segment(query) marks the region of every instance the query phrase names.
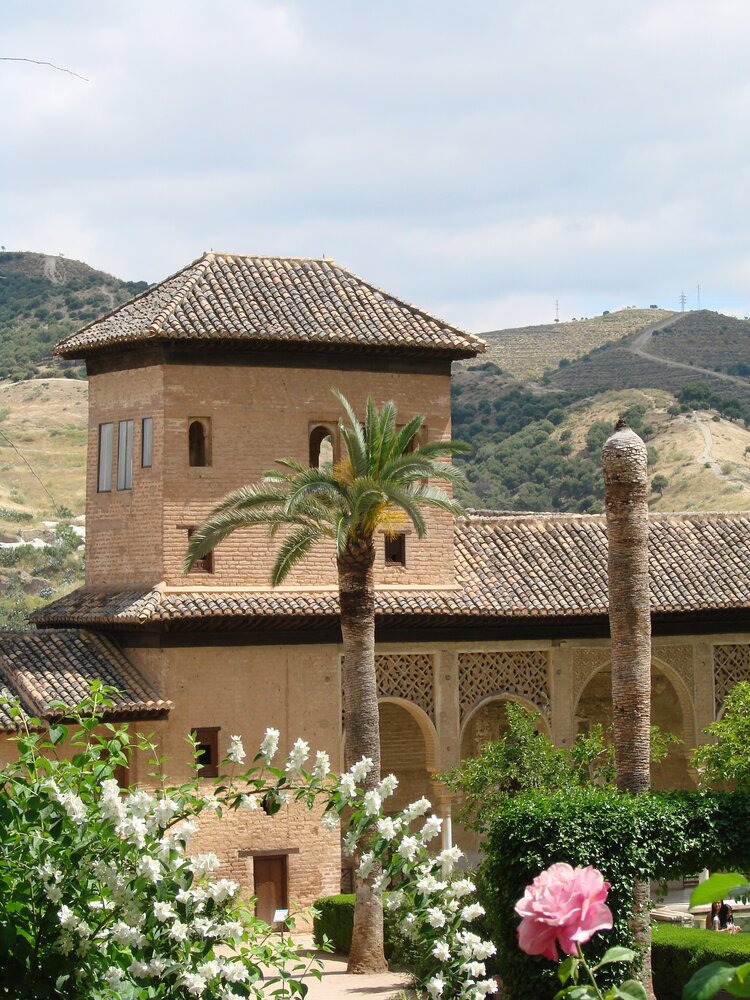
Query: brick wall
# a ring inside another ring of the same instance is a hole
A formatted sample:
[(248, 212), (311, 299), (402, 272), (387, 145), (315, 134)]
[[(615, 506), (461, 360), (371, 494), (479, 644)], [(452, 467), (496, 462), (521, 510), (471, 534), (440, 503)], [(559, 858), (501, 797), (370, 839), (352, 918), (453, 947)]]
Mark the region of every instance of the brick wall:
[[(160, 364), (153, 358), (140, 367), (115, 371), (94, 364), (91, 374), (87, 491), (88, 497), (88, 583), (146, 583), (166, 579), (169, 583), (194, 587), (229, 586), (268, 586), (273, 547), (269, 545), (264, 528), (235, 534), (217, 549), (214, 574), (181, 576), (189, 526), (198, 524), (227, 492), (258, 479), (282, 456), (308, 462), (310, 429), (320, 423), (335, 427), (342, 411), (330, 390), (332, 385), (341, 388), (361, 415), (369, 393), (380, 403), (393, 398), (404, 421), (417, 412), (425, 414), (429, 441), (450, 437), (450, 380), (448, 375), (395, 372), (340, 371), (270, 367)], [(440, 512), (430, 512), (428, 537), (421, 542), (407, 525), (406, 567), (385, 563), (384, 538), (378, 540), (377, 578), (390, 585), (447, 584), (454, 582), (452, 518)], [(332, 546), (322, 545), (306, 559), (304, 566), (290, 577), (288, 585), (308, 587), (335, 586), (336, 576)], [(134, 419), (133, 490), (116, 490), (118, 421)], [(114, 423), (113, 490), (109, 493), (97, 494), (98, 427), (106, 421)], [(210, 420), (210, 466), (190, 467), (188, 453), (188, 420), (196, 417)], [(140, 468), (142, 417), (154, 417), (153, 468)]]
[[(86, 579), (88, 584), (155, 583), (163, 578), (162, 510), (163, 500), (162, 472), (163, 468), (163, 371), (162, 366), (153, 365), (121, 371), (89, 373), (89, 420), (87, 474), (87, 522)], [(134, 421), (132, 490), (117, 491), (118, 422), (129, 419)], [(111, 492), (98, 493), (99, 425), (103, 423), (113, 423), (113, 460)], [(143, 417), (153, 418), (153, 456), (151, 468), (141, 469), (141, 430)]]

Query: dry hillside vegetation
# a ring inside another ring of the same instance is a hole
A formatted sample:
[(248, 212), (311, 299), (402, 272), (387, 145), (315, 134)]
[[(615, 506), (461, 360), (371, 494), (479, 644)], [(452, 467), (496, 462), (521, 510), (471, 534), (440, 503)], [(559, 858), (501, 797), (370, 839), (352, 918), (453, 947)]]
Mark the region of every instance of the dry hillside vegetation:
[[(87, 382), (62, 378), (51, 378), (14, 383), (0, 383), (0, 414), (5, 417), (0, 424), (0, 507), (32, 515), (32, 525), (55, 516), (55, 507), (65, 506), (75, 516), (85, 513), (85, 473), (87, 430)], [(2, 523), (13, 526), (12, 518), (6, 514)]]
[(613, 426), (619, 414), (634, 405), (646, 405), (644, 422), (654, 430), (647, 440), (650, 460), (649, 473), (652, 484), (657, 476), (666, 478), (667, 484), (660, 495), (658, 491), (653, 491), (650, 506), (655, 511), (745, 510), (750, 508), (750, 465), (746, 451), (750, 446), (750, 432), (738, 423), (716, 417), (715, 413), (704, 411), (673, 415), (666, 411), (676, 400), (668, 393), (656, 390), (629, 390), (605, 393), (572, 408), (570, 414), (555, 430), (554, 435), (558, 440), (567, 431), (571, 432), (568, 440), (576, 453), (586, 448), (586, 434), (597, 420)]
[(487, 342), (487, 353), (479, 361), (490, 360), (506, 371), (521, 379), (542, 377), (544, 370), (557, 367), (561, 359), (575, 360), (594, 349), (654, 324), (660, 324), (675, 314), (667, 310), (657, 309), (625, 309), (597, 317), (569, 322), (487, 332), (479, 335)]
[(16, 380), (35, 375), (54, 375), (64, 370), (70, 377), (83, 377), (84, 371), (79, 362), (62, 362), (51, 358), (53, 345), (80, 327), (144, 290), (148, 286), (143, 282), (125, 282), (80, 262), (57, 256), (23, 252), (1, 252), (0, 260), (0, 379), (9, 378)]
[(648, 353), (668, 359), (730, 374), (750, 375), (750, 321), (738, 319), (706, 310), (689, 313), (667, 328), (654, 333), (648, 345)]

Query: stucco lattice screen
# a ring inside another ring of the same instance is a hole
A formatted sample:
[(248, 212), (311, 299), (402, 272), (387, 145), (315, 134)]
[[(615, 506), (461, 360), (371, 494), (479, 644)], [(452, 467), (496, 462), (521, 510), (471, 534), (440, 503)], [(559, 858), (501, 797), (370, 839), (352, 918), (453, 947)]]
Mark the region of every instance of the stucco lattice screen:
[(427, 654), (380, 654), (375, 657), (379, 697), (392, 697), (404, 699), (420, 707), (434, 722), (434, 677), (432, 656)]
[(723, 644), (714, 646), (713, 652), (715, 709), (717, 716), (728, 693), (740, 681), (750, 681), (750, 644)]
[[(391, 697), (405, 700), (419, 706), (434, 723), (434, 684), (433, 657), (428, 654), (376, 654), (375, 661), (378, 698)], [(343, 680), (344, 657), (341, 659)]]
[(550, 718), (550, 704), (548, 682), (548, 652), (544, 650), (522, 651), (466, 652), (458, 654), (460, 711), (462, 722), (477, 703), (490, 696), (519, 696), (532, 702), (546, 718)]

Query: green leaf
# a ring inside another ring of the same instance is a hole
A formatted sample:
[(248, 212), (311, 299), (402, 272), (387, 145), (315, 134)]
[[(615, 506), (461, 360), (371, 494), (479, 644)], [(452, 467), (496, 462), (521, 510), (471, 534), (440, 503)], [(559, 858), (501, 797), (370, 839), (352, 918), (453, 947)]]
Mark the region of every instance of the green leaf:
[(633, 950), (623, 947), (614, 946), (608, 949), (598, 964), (594, 968), (595, 970), (605, 965), (620, 962), (631, 962), (635, 959), (636, 954)]
[(620, 986), (616, 988), (615, 996), (624, 1000), (648, 1000), (648, 996), (642, 984), (635, 980), (628, 980)]
[(733, 979), (727, 986), (727, 990), (732, 996), (745, 997), (750, 997), (750, 963), (745, 963), (735, 969), (735, 975)]
[(67, 728), (62, 725), (52, 725), (49, 730), (49, 737), (52, 744), (57, 745), (63, 741), (67, 734)]
[(724, 962), (712, 962), (695, 973), (683, 989), (683, 1000), (710, 1000), (723, 988), (732, 982), (735, 977), (736, 968)]
[(579, 962), (579, 960), (574, 956), (568, 956), (558, 967), (557, 974), (561, 983), (564, 984), (575, 975)]
[(583, 985), (585, 986), (573, 986), (560, 991), (556, 994), (554, 1000), (563, 1000), (564, 997), (567, 1000), (597, 1000), (597, 994), (591, 986)]
[(700, 883), (691, 893), (690, 902), (691, 907), (707, 904), (720, 900), (729, 894), (732, 889), (750, 885), (747, 879), (741, 873), (727, 873), (723, 874), (713, 874), (705, 881)]

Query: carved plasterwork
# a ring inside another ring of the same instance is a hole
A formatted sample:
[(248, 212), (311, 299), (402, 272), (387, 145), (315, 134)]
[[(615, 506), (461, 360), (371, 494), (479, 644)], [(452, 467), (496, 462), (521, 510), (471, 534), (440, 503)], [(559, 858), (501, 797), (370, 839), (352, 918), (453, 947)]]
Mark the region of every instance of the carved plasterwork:
[(671, 667), (684, 683), (692, 696), (694, 692), (694, 653), (692, 645), (662, 646), (654, 648), (653, 653), (655, 659), (660, 660)]
[(463, 721), (476, 704), (491, 696), (515, 696), (523, 698), (534, 704), (548, 720), (550, 713), (550, 704), (548, 680), (549, 654), (547, 650), (531, 650), (527, 651), (493, 651), (463, 652), (458, 654), (460, 716)]
[(611, 661), (611, 652), (609, 648), (604, 647), (581, 647), (573, 649), (573, 705), (577, 704), (581, 694), (590, 680), (600, 669)]
[(434, 677), (432, 656), (427, 654), (380, 654), (375, 656), (378, 691), (378, 697), (393, 697), (403, 699), (420, 707), (434, 722)]
[(713, 652), (714, 674), (715, 707), (717, 716), (728, 693), (740, 681), (750, 681), (750, 644), (721, 644), (714, 646)]

